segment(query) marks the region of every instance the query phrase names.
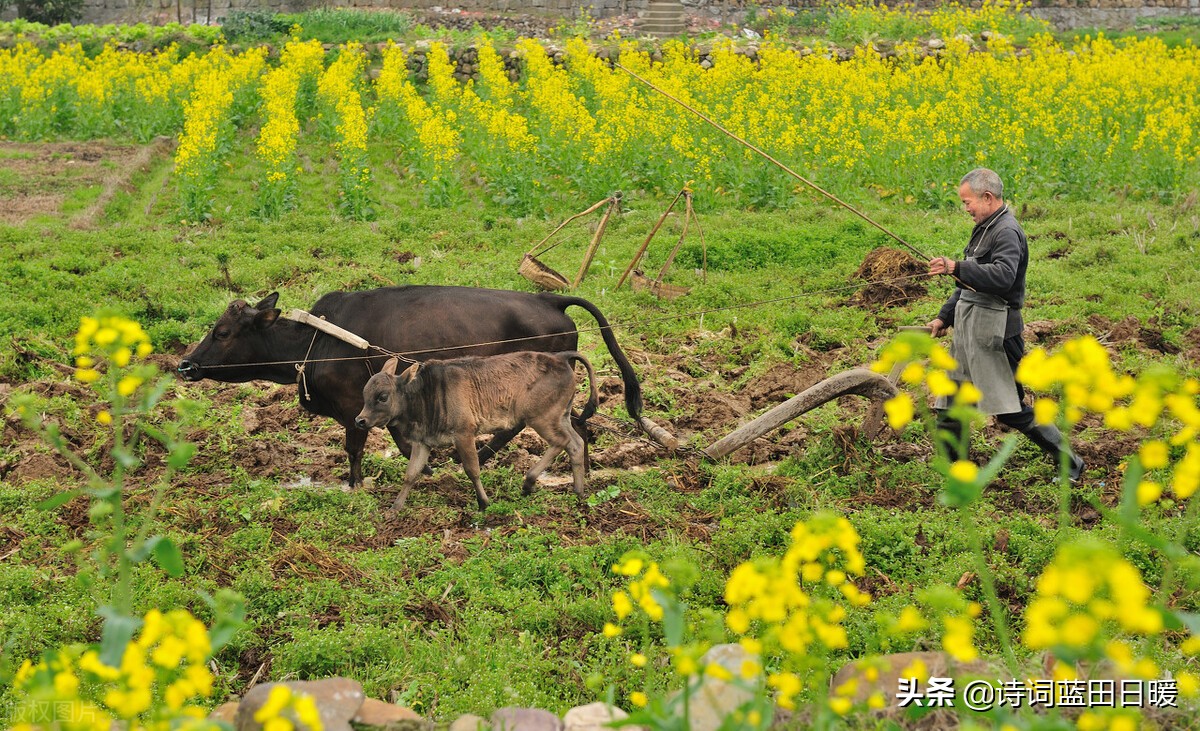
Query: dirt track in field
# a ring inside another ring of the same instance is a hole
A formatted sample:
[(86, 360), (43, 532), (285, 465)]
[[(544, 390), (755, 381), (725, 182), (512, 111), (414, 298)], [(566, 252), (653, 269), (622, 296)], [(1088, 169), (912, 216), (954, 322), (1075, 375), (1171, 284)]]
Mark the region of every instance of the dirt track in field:
[(171, 141), (163, 138), (147, 145), (117, 145), (99, 142), (27, 143), (0, 142), (0, 223), (18, 224), (40, 215), (58, 215), (69, 192), (82, 189), (95, 189), (99, 191), (93, 204), (76, 213), (70, 224), (78, 228), (90, 227), (119, 190), (127, 187), (135, 174), (148, 166), (153, 158), (168, 148)]

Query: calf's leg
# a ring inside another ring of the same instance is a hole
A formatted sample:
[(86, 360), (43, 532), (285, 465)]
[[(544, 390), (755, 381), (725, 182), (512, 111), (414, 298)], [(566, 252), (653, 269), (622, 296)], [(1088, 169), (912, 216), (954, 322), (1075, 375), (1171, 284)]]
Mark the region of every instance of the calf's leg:
[(413, 443), (411, 455), (406, 470), (403, 488), (391, 506), (393, 510), (402, 510), (405, 506), (408, 495), (411, 488), (420, 476), (430, 454), (429, 446), (419, 443)]
[(483, 465), (494, 456), (518, 434), (524, 429), (524, 423), (520, 423), (514, 429), (501, 431), (495, 433), (489, 442), (478, 450), (477, 456), (479, 464)]
[[(413, 445), (409, 442), (404, 433), (397, 428), (389, 424), (386, 428), (392, 437), (402, 455), (411, 460), (413, 449)], [(421, 472), (425, 475), (432, 475), (432, 470), (427, 464)]]
[(481, 483), (480, 476), (480, 469), (478, 456), (475, 450), (474, 434), (464, 434), (456, 436), (455, 441), (457, 450), (465, 471), (470, 478), (475, 489), (480, 510), (486, 509), (490, 503), (489, 499)]
[(586, 421), (579, 418), (572, 412), (570, 415), (570, 424), (573, 430), (580, 436), (583, 441), (584, 447), (584, 460), (585, 474), (590, 468), (589, 443), (591, 440), (591, 434)]
[(580, 500), (586, 500), (584, 483), (587, 465), (587, 449), (585, 440), (568, 424), (564, 431), (569, 440), (566, 446), (566, 450), (570, 459), (573, 473), (573, 485), (575, 493)]
[(526, 474), (523, 482), (522, 493), (527, 496), (533, 493), (536, 480), (550, 465), (553, 461), (564, 449), (560, 441), (553, 439), (553, 433), (549, 437), (538, 430), (538, 432), (548, 443), (547, 450), (542, 457)]

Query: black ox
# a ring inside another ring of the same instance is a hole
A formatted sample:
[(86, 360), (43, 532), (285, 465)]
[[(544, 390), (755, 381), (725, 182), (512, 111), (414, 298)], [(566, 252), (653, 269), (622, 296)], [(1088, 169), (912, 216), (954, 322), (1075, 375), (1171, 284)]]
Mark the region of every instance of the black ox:
[[(627, 410), (636, 422), (642, 411), (641, 387), (631, 366), (614, 337), (608, 322), (595, 305), (579, 297), (448, 286), (405, 286), (354, 292), (334, 292), (321, 297), (309, 312), (366, 339), (370, 344), (418, 361), (488, 355), (525, 350), (556, 352), (577, 350), (578, 335), (574, 321), (564, 313), (569, 306), (580, 306), (596, 318), (602, 338), (621, 373)], [(368, 431), (354, 427), (356, 418), (363, 406), (363, 388), (372, 374), (380, 370), (388, 355), (365, 357), (362, 350), (304, 324), (280, 317), (276, 292), (252, 307), (242, 300), (232, 302), (209, 333), (179, 364), (178, 373), (188, 381), (211, 380), (235, 383), (261, 379), (283, 384), (298, 382), (298, 366), (304, 365), (304, 381), (299, 390), (300, 404), (310, 412), (336, 419), (346, 429), (345, 448), (350, 460), (350, 486), (362, 483), (362, 459)], [(479, 452), (480, 463), (486, 461), (520, 432), (522, 427), (496, 434)], [(405, 455), (411, 452), (405, 436), (396, 426), (387, 428)]]

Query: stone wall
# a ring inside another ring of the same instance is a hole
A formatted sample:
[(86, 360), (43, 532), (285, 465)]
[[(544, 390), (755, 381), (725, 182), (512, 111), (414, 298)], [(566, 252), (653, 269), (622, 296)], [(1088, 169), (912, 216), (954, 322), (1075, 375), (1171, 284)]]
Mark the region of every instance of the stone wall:
[(1045, 5), (1031, 9), (1029, 14), (1048, 21), (1057, 28), (1066, 30), (1084, 27), (1123, 28), (1131, 26), (1135, 21), (1145, 18), (1161, 18), (1187, 16), (1200, 16), (1200, 0), (1084, 0), (1080, 3), (1058, 0), (1052, 5)]
[[(596, 16), (641, 13), (649, 0), (85, 0), (84, 23), (139, 22), (162, 23), (172, 21), (205, 23), (217, 22), (232, 11), (258, 8), (284, 12), (292, 12), (321, 7), (353, 7), (367, 9), (391, 8), (424, 10), (456, 8), (466, 12), (534, 14), (573, 18), (585, 10)], [(1060, 28), (1091, 26), (1114, 27), (1127, 26), (1139, 18), (1189, 15), (1200, 16), (1200, 0), (1033, 0), (1031, 14), (1048, 20)], [(683, 5), (692, 13), (737, 20), (744, 14), (747, 0), (683, 0)], [(793, 7), (815, 7), (822, 0), (791, 0), (787, 4)], [(936, 0), (917, 0), (917, 6), (937, 5)], [(761, 5), (775, 4), (768, 0)], [(5, 15), (12, 16), (11, 8)]]

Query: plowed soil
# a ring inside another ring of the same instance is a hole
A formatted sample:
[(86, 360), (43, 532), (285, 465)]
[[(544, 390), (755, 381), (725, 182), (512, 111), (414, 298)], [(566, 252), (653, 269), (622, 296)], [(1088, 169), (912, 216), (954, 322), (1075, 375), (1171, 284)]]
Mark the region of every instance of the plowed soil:
[[(218, 497), (236, 472), (289, 485), (344, 489), (347, 466), (341, 427), (329, 419), (311, 416), (299, 408), (295, 387), (263, 383), (242, 387), (205, 382), (184, 387), (204, 394), (221, 415), (238, 413), (235, 435), (198, 432), (188, 436), (199, 448), (191, 471), (175, 481), (191, 494)], [(830, 362), (817, 358), (803, 368), (780, 362), (753, 376), (753, 364), (731, 365), (725, 355), (711, 357), (687, 351), (665, 356), (636, 351), (634, 361), (659, 384), (667, 382), (665, 404), (647, 403), (647, 412), (686, 443), (709, 444), (751, 418), (831, 375)], [(542, 506), (535, 517), (514, 514), (481, 518), (465, 475), (455, 466), (423, 479), (417, 490), (438, 494), (439, 509), (415, 506), (399, 514), (380, 513), (362, 548), (388, 545), (405, 536), (442, 534), (452, 542), (477, 533), (481, 526), (504, 532), (532, 524), (551, 525), (568, 541), (585, 541), (600, 532), (622, 531), (648, 540), (668, 530), (704, 539), (714, 526), (715, 517), (684, 509), (668, 524), (647, 518), (646, 509), (625, 494), (589, 510), (585, 528), (562, 508)], [(620, 380), (612, 374), (600, 376), (601, 411), (590, 426), (598, 438), (591, 449), (590, 490), (594, 492), (614, 483), (621, 471), (665, 467), (671, 484), (682, 493), (703, 489), (705, 479), (691, 450), (671, 455), (627, 422), (607, 416), (623, 399)], [(837, 404), (844, 421), (833, 433), (816, 432), (804, 416), (733, 454), (732, 461), (750, 464), (773, 463), (809, 446), (813, 439), (831, 440), (840, 456), (831, 467), (847, 474), (878, 459), (927, 460), (932, 452), (926, 444), (901, 441), (887, 429), (871, 445), (862, 440), (857, 429), (867, 405), (862, 399), (846, 397)], [(50, 479), (69, 486), (80, 478), (65, 460), (49, 452), (14, 416), (8, 416), (0, 433), (0, 478), (17, 484)], [(1078, 441), (1077, 449), (1092, 469), (1103, 469), (1114, 491), (1120, 482), (1119, 465), (1136, 446), (1137, 435), (1106, 435), (1104, 439)], [(1092, 320), (1095, 333), (1110, 344), (1160, 351), (1161, 333), (1154, 322)], [(377, 465), (400, 454), (388, 436), (377, 430), (368, 439), (367, 454), (377, 456), (366, 487), (386, 506), (400, 489), (397, 480), (382, 474)], [(0, 401), (19, 388), (51, 398), (67, 397), (82, 405), (92, 403), (89, 392), (65, 373), (62, 378), (25, 384), (0, 383)], [(929, 503), (929, 491), (879, 484), (874, 490), (853, 501), (912, 510)], [(527, 429), (493, 462), (523, 472), (534, 464), (545, 446), (538, 437)], [(190, 515), (181, 507), (182, 528), (216, 541), (238, 528), (207, 515)], [(73, 534), (82, 535), (88, 522), (84, 499), (66, 504), (57, 517)], [(1051, 513), (1056, 507), (1029, 501), (1022, 486), (1005, 484), (1011, 508), (1034, 513)], [(162, 455), (149, 446), (134, 483), (150, 484), (163, 468)], [(543, 478), (543, 490), (569, 490), (566, 460), (559, 460)], [(77, 434), (66, 422), (58, 424), (66, 440), (87, 450), (95, 433)], [(760, 487), (786, 504), (785, 480), (764, 476)], [(1052, 322), (1036, 325), (1033, 340), (1057, 340)], [(322, 556), (293, 556), (297, 567), (321, 565)], [(452, 455), (444, 450), (430, 464), (452, 467)], [(0, 531), (0, 552), (21, 537)], [(155, 356), (164, 372), (175, 366), (173, 356)], [(284, 537), (296, 528), (282, 523), (274, 528)], [(992, 425), (987, 436), (998, 443), (1001, 429)], [(1086, 523), (1091, 506), (1079, 505), (1079, 517)], [(1100, 427), (1099, 419), (1089, 418), (1082, 427)]]

